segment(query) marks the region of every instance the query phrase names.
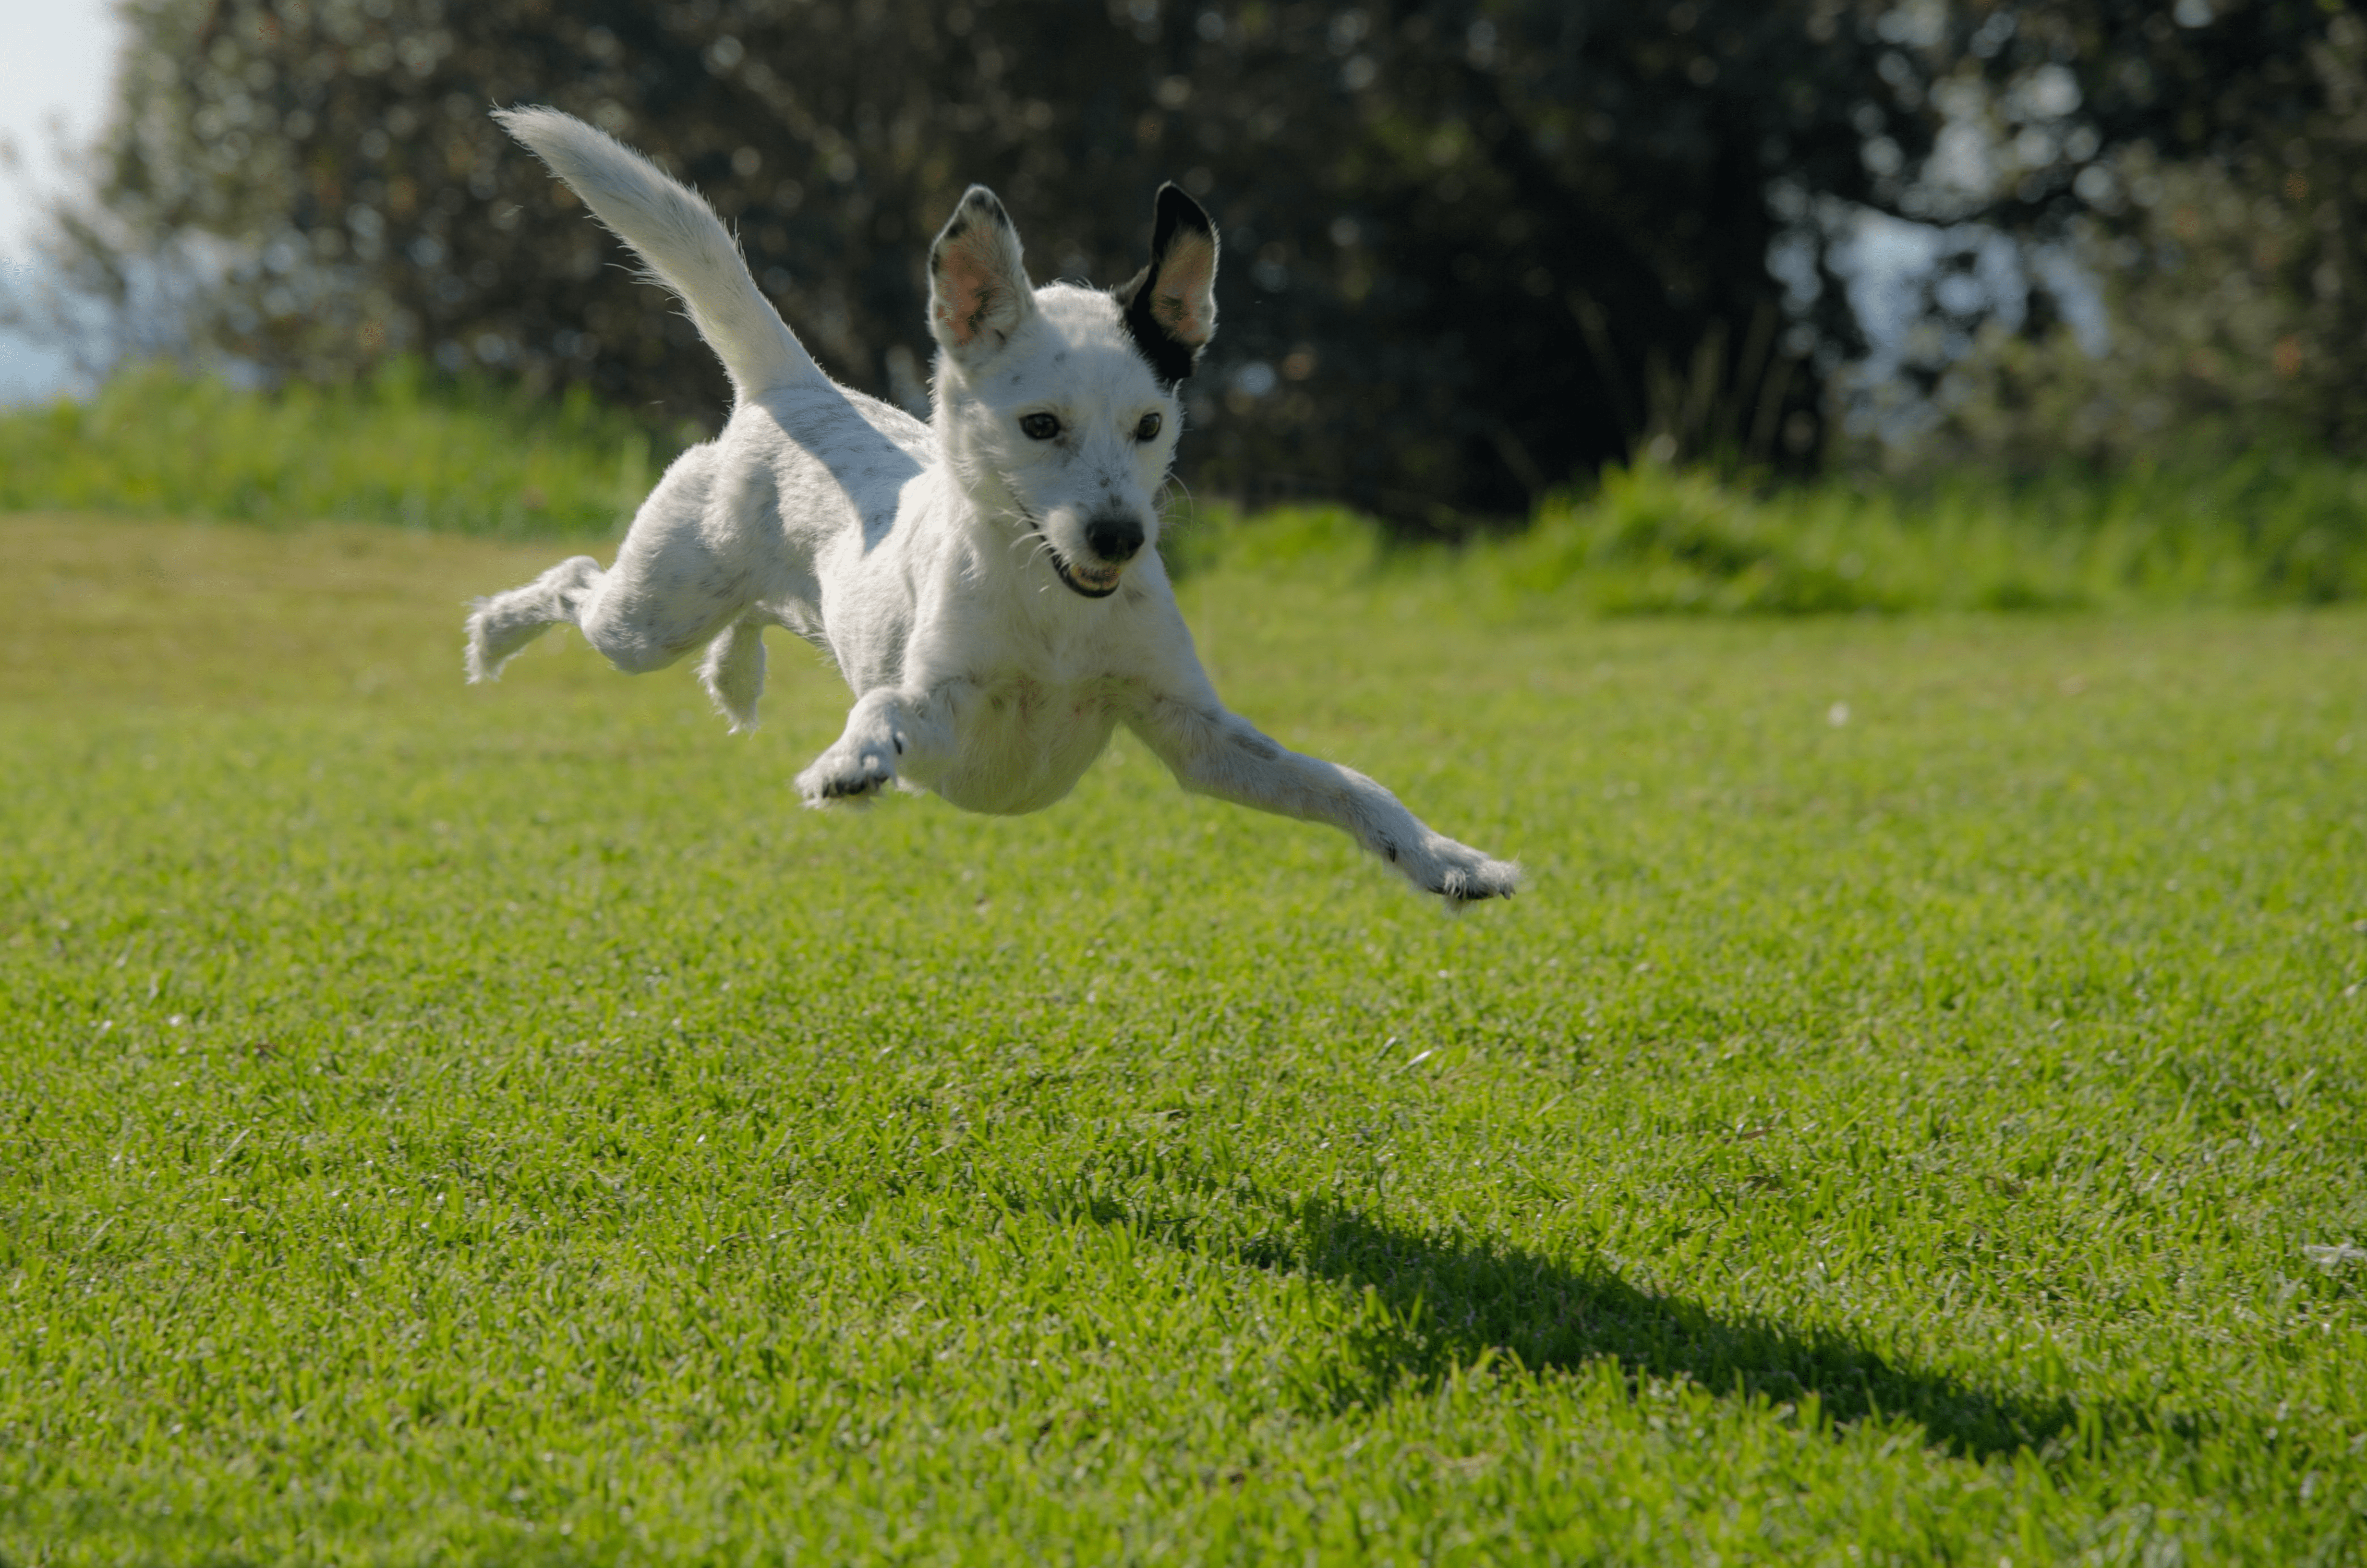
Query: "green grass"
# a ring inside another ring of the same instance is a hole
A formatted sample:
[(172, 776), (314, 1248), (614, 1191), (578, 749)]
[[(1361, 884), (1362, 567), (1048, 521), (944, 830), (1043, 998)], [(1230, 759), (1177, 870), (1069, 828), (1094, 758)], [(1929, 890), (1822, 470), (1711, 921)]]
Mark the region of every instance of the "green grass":
[(371, 384), (326, 390), (296, 383), (277, 395), (237, 389), (217, 381), (184, 379), (165, 366), (141, 367), (114, 377), (93, 402), (0, 412), (0, 511), (46, 508), (291, 525), (334, 517), (469, 534), (607, 537), (620, 531), (686, 431), (670, 442), (620, 414), (597, 408), (580, 386), (554, 403), (473, 385), (427, 385), (417, 366), (399, 361)]
[(1965, 473), (1898, 487), (1831, 481), (1757, 495), (1669, 471), (1611, 472), (1597, 494), (1548, 506), (1530, 531), (1500, 552), (1501, 575), (1516, 593), (1577, 600), (1603, 612), (1823, 612), (1848, 610), (2071, 608), (2158, 604), (2327, 603), (2367, 597), (2367, 470), (2322, 458), (2261, 451), (2231, 462), (2146, 467), (2110, 475), (2067, 472), (2020, 482)]
[(2355, 609), (1555, 622), (1461, 603), (1462, 579), (1215, 564), (1186, 581), (1185, 603), (1223, 690), (1281, 737), (1376, 772), (1442, 828), (1528, 862), (1528, 893), (1448, 921), (1331, 834), (1184, 797), (1129, 744), (1050, 812), (996, 822), (917, 800), (821, 815), (792, 806), (789, 776), (837, 732), (844, 694), (790, 645), (757, 736), (728, 738), (681, 671), (629, 682), (554, 639), (490, 689), (459, 684), (459, 601), (540, 567), (553, 551), (357, 528), (285, 532), (22, 518), (0, 522), (0, 1562), (2357, 1562), (2367, 1559), (2367, 617)]
[[(1888, 486), (1843, 477), (1771, 489), (1646, 464), (1546, 502), (1524, 530), (1458, 551), (1396, 549), (1376, 523), (1331, 507), (1296, 508), (1244, 519), (1221, 502), (1177, 508), (1167, 552), (1179, 573), (1283, 564), (1331, 574), (1392, 572), (1458, 577), (1457, 599), (1503, 617), (1780, 614), (2325, 603), (2367, 599), (2367, 467), (2266, 449), (2243, 457), (2019, 481), (1968, 473)], [(53, 509), (298, 525), (332, 517), (500, 538), (615, 536), (691, 429), (663, 437), (576, 392), (557, 404), (476, 385), (431, 384), (401, 363), (369, 386), (263, 394), (144, 367), (119, 376), (92, 403), (0, 413), (0, 510)]]
[(1606, 471), (1593, 489), (1550, 499), (1523, 530), (1479, 539), (1463, 550), (1395, 548), (1378, 525), (1337, 507), (1297, 507), (1245, 517), (1219, 505), (1183, 516), (1168, 553), (1186, 573), (1222, 562), (1247, 570), (1272, 564), (1348, 574), (1401, 574), (1457, 579), (1457, 597), (1503, 617), (1792, 615), (2329, 603), (2367, 599), (2367, 468), (2263, 451), (2232, 463), (2017, 481), (1965, 474), (1905, 486), (1838, 479), (1767, 490), (1650, 464)]

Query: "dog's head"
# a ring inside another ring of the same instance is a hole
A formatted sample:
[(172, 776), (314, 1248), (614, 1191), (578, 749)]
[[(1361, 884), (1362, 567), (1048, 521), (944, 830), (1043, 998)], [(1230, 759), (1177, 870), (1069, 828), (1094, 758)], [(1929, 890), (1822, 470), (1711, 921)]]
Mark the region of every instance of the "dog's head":
[(1108, 292), (1063, 283), (1034, 289), (1025, 271), (1019, 237), (1002, 205), (985, 187), (971, 187), (930, 251), (931, 329), (940, 347), (935, 391), (940, 433), (948, 458), (974, 498), (1043, 540), (1060, 581), (1075, 594), (1096, 599), (1116, 592), (1128, 562), (1155, 545), (1160, 522), (1155, 502), (1168, 473), (1184, 411), (1175, 391), (1214, 331), (1217, 234), (1200, 205), (1171, 183), (1158, 191), (1150, 261), (1129, 283)]

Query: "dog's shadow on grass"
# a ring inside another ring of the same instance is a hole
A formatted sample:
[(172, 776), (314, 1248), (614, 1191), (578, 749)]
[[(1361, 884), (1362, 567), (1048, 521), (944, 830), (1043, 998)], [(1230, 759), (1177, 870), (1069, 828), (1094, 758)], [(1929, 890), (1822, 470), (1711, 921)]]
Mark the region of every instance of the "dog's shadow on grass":
[(1246, 1238), (1209, 1246), (1203, 1224), (1183, 1212), (1074, 1189), (1026, 1206), (1104, 1225), (1127, 1225), (1161, 1244), (1230, 1254), (1251, 1267), (1335, 1282), (1358, 1297), (1339, 1361), (1319, 1372), (1326, 1401), (1336, 1407), (1374, 1403), (1411, 1387), (1433, 1387), (1483, 1360), (1544, 1373), (1614, 1360), (1632, 1379), (1687, 1380), (1716, 1394), (1816, 1410), (1818, 1428), (1838, 1433), (1871, 1417), (1902, 1418), (1921, 1426), (1933, 1446), (1973, 1460), (2060, 1446), (2078, 1427), (2078, 1411), (2067, 1399), (2034, 1400), (1983, 1390), (1944, 1372), (1904, 1367), (1847, 1335), (1818, 1328), (1797, 1329), (1635, 1284), (1603, 1262), (1566, 1263), (1500, 1242), (1432, 1235), (1324, 1198), (1290, 1199), (1258, 1194), (1240, 1181), (1207, 1186), (1271, 1213), (1274, 1222)]

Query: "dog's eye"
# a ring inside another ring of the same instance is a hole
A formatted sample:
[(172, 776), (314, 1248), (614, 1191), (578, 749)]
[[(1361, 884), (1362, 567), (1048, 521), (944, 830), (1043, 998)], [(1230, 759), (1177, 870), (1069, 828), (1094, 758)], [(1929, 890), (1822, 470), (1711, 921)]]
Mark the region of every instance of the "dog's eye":
[(1135, 429), (1135, 438), (1139, 442), (1148, 442), (1157, 437), (1162, 426), (1161, 414), (1154, 411), (1144, 415)]
[(1025, 415), (1019, 421), (1021, 429), (1030, 438), (1040, 441), (1050, 440), (1059, 435), (1061, 427), (1059, 419), (1055, 415), (1046, 413), (1036, 413)]

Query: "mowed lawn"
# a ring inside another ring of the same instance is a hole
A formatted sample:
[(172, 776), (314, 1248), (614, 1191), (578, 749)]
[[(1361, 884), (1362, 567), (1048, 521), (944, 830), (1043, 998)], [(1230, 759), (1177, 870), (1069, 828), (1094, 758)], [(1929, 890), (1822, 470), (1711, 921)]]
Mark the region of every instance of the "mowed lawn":
[(1002, 822), (912, 798), (822, 814), (795, 805), (790, 776), (838, 732), (844, 688), (784, 638), (760, 733), (729, 737), (684, 669), (630, 681), (555, 637), (484, 689), (459, 681), (460, 605), (566, 552), (357, 528), (282, 532), (19, 517), (0, 533), (0, 1562), (2360, 1562), (2367, 1537), (2367, 614), (2324, 612), (1554, 623), (1489, 619), (1445, 576), (1347, 580), (1315, 564), (1194, 576), (1183, 597), (1222, 689), (1279, 738), (1376, 773), (1441, 829), (1526, 862), (1530, 891), (1450, 920), (1330, 832), (1185, 797), (1127, 740), (1056, 810)]

